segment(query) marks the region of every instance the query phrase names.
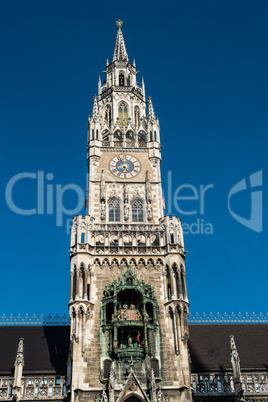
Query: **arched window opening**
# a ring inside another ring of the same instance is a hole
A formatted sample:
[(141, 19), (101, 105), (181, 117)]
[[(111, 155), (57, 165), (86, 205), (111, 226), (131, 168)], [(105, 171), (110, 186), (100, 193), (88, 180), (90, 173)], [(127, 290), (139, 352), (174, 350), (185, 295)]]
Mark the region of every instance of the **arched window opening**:
[(102, 235), (98, 235), (96, 238), (96, 246), (103, 246), (104, 244), (104, 236)]
[(92, 140), (96, 139), (94, 137), (94, 129), (92, 129)]
[(139, 397), (134, 396), (130, 395), (132, 396), (127, 397), (127, 399), (125, 399), (125, 402), (140, 402), (143, 400)]
[(105, 120), (109, 128), (111, 127), (111, 107), (109, 106), (107, 106), (105, 113)]
[(137, 200), (132, 205), (132, 222), (143, 222), (143, 207), (142, 202)]
[(141, 141), (146, 141), (146, 136), (144, 132), (139, 132), (138, 136), (138, 140)]
[(117, 200), (112, 200), (109, 204), (109, 222), (120, 222), (120, 208), (119, 201)]
[(106, 321), (107, 323), (111, 323), (112, 321), (112, 316), (114, 312), (114, 307), (113, 303), (110, 303), (106, 305)]
[(153, 235), (151, 239), (151, 244), (154, 246), (159, 246), (160, 244), (159, 239), (159, 235)]
[(156, 141), (156, 131), (154, 131), (154, 141)]
[(118, 113), (119, 125), (122, 127), (127, 127), (128, 121), (128, 113), (127, 108), (125, 104), (120, 104), (118, 109)]
[(120, 73), (119, 76), (119, 86), (125, 86), (125, 78), (123, 73)]
[(104, 379), (108, 379), (109, 377), (111, 366), (111, 360), (106, 359), (105, 361), (104, 359), (103, 366), (103, 375)]
[(136, 105), (135, 108), (134, 112), (135, 116), (135, 127), (137, 131), (140, 125), (140, 111), (138, 107)]
[(172, 294), (171, 285), (171, 281), (170, 272), (168, 268), (167, 268), (166, 272), (167, 282), (167, 293), (168, 299), (171, 299)]
[(148, 314), (148, 320), (150, 324), (154, 324), (154, 318), (153, 309), (153, 305), (150, 303), (146, 303), (146, 310)]
[(96, 131), (96, 140), (100, 139), (98, 137), (98, 128)]
[(86, 277), (84, 269), (82, 271), (82, 297), (85, 298), (86, 296)]
[(114, 140), (117, 141), (122, 141), (122, 134), (118, 129), (114, 134)]
[(172, 310), (170, 310), (170, 316), (172, 324), (172, 329), (174, 341), (174, 349), (176, 356), (177, 354), (177, 350), (178, 352), (177, 345), (177, 340), (176, 335), (175, 324), (174, 320), (175, 318)]
[(76, 275), (76, 266), (74, 266), (73, 282), (73, 299), (75, 299), (77, 286)]
[(126, 141), (129, 141), (130, 142), (134, 140), (134, 135), (132, 131), (128, 131), (126, 134)]
[(159, 378), (160, 376), (159, 365), (159, 361), (157, 359), (153, 358), (152, 360), (151, 358), (151, 367), (154, 371), (154, 374), (156, 378)]
[(181, 288), (182, 296), (185, 297), (186, 295), (185, 280), (183, 272), (184, 272), (182, 266), (181, 267), (181, 272), (180, 270), (181, 274), (180, 276), (181, 278), (180, 282), (181, 284)]

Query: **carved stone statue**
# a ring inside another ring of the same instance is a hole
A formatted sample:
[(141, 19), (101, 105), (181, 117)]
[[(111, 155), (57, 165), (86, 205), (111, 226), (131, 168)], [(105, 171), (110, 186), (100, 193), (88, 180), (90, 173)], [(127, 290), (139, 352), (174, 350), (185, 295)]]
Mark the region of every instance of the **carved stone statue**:
[(149, 202), (147, 205), (147, 218), (149, 221), (152, 220), (152, 210), (151, 205)]
[(102, 170), (101, 174), (100, 191), (100, 199), (101, 201), (105, 201), (106, 197), (106, 187), (104, 177), (104, 171)]
[(124, 184), (123, 189), (123, 198), (125, 203), (128, 203), (129, 199), (128, 193), (128, 189), (126, 184)]
[(124, 206), (124, 219), (127, 220), (129, 219), (129, 207), (127, 203), (125, 203)]
[(104, 220), (106, 216), (106, 211), (105, 204), (104, 200), (102, 200), (101, 205), (101, 212), (100, 210), (101, 215), (101, 219)]
[(146, 197), (146, 201), (149, 203), (151, 203), (152, 199), (151, 189), (151, 185), (149, 180), (148, 171), (146, 171), (146, 180), (145, 187)]

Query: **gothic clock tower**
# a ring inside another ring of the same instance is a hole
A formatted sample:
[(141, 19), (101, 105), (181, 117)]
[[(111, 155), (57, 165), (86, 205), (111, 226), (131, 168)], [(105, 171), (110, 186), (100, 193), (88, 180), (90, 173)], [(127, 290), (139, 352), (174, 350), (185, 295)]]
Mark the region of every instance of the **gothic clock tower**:
[(160, 171), (161, 151), (158, 119), (156, 118), (151, 98), (146, 99), (144, 80), (138, 83), (135, 62), (129, 61), (122, 32), (122, 21), (118, 19), (116, 43), (112, 63), (106, 62), (104, 83), (99, 77), (98, 96), (94, 97), (92, 113), (88, 121), (88, 188), (86, 217), (79, 215), (73, 219), (70, 250), (71, 278), (69, 310), (71, 321), (71, 346), (68, 364), (68, 380), (70, 401), (128, 401), (170, 401), (191, 401), (190, 375), (188, 349), (188, 302), (185, 275), (185, 253), (180, 218), (163, 215), (163, 202)]

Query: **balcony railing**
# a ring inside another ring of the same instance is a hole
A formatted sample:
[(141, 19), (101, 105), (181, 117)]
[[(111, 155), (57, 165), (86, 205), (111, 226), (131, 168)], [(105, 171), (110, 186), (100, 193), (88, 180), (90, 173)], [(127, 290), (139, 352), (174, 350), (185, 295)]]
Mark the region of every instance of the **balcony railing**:
[(233, 378), (231, 374), (219, 374), (216, 373), (212, 374), (203, 374), (201, 375), (195, 374), (191, 376), (192, 386), (195, 394), (234, 394), (235, 391)]

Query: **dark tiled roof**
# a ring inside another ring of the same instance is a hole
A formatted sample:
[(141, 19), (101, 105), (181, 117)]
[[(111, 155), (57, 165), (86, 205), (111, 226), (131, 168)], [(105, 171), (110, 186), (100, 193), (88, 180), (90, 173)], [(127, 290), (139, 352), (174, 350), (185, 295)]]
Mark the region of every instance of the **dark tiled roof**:
[[(255, 324), (223, 325), (209, 325), (190, 325), (189, 347), (192, 364), (192, 372), (205, 371), (210, 370), (231, 369), (229, 336), (234, 335), (240, 359), (242, 369), (268, 369), (268, 325)], [(12, 373), (18, 345), (19, 338), (24, 338), (24, 355), (25, 357), (24, 374), (32, 372), (46, 372), (65, 373), (69, 346), (69, 326), (60, 326), (30, 327), (0, 327), (0, 373)]]
[(27, 372), (36, 371), (62, 373), (66, 373), (66, 364), (68, 355), (69, 343), (69, 336), (70, 326), (60, 326), (26, 327), (0, 327), (0, 373), (12, 373), (14, 366), (19, 339), (20, 338), (24, 338), (24, 366), (23, 371), (25, 375)]
[(231, 354), (229, 336), (234, 335), (235, 340), (240, 359), (241, 369), (257, 368), (262, 370), (268, 368), (268, 325), (262, 324), (221, 324), (217, 325), (209, 324), (207, 325), (189, 325), (189, 343), (190, 355), (192, 363), (192, 372), (200, 371), (231, 368), (230, 352)]

